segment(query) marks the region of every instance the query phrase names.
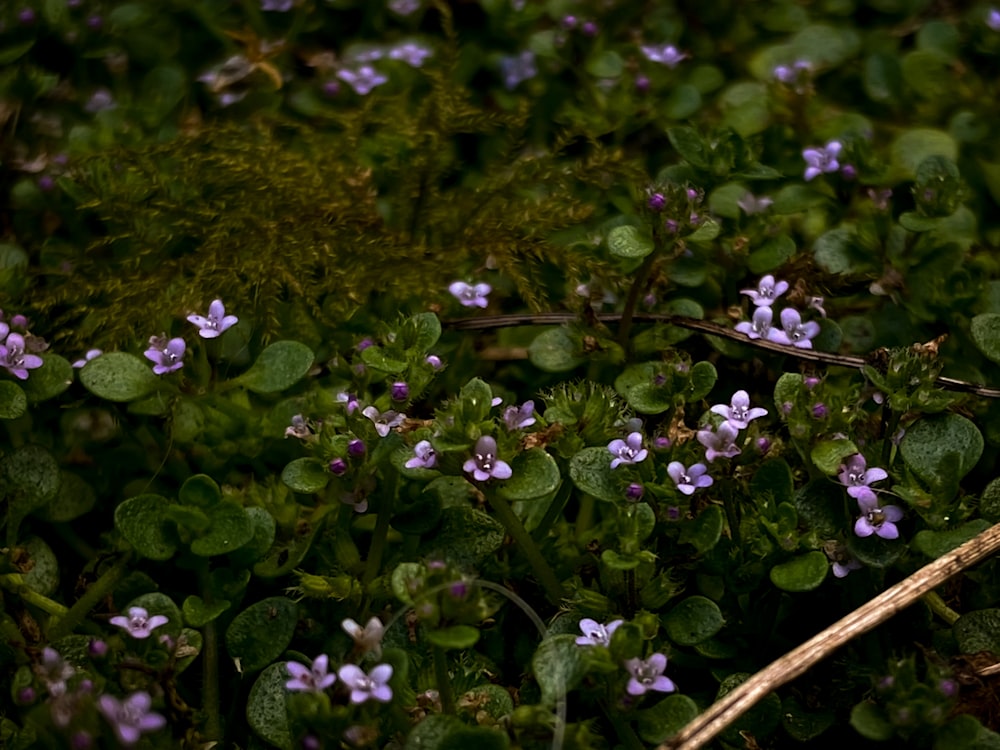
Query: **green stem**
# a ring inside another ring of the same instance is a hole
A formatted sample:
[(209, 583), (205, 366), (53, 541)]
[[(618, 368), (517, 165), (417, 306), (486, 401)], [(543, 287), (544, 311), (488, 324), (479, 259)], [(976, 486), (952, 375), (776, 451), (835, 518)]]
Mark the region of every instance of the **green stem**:
[(921, 597), (934, 614), (941, 618), (947, 625), (954, 625), (961, 615), (947, 605), (939, 594), (935, 591), (930, 591)]
[(603, 701), (601, 701), (601, 707), (604, 713), (614, 728), (617, 738), (627, 750), (645, 750), (645, 747), (635, 734), (630, 724), (614, 711)]
[(489, 500), (500, 521), (525, 554), (536, 576), (546, 592), (547, 597), (554, 604), (559, 604), (565, 595), (562, 585), (535, 543), (509, 504), (495, 493), (491, 493)]
[(561, 517), (572, 490), (572, 483), (564, 480), (557, 491), (543, 517), (532, 534), (532, 537), (535, 542), (539, 543), (547, 536), (550, 529), (557, 519)]
[(739, 517), (736, 508), (733, 503), (733, 497), (729, 487), (724, 490), (723, 501), (723, 505), (730, 530), (731, 539), (736, 546), (739, 546), (741, 541), (739, 523)]
[(447, 663), (447, 656), (445, 650), (438, 646), (434, 646), (433, 651), (434, 671), (443, 713), (451, 715), (455, 714), (456, 708), (451, 687), (451, 678), (448, 672)]
[(61, 618), (55, 619), (49, 623), (47, 635), (50, 641), (57, 640), (72, 633), (75, 628), (105, 596), (111, 593), (125, 575), (127, 566), (131, 559), (131, 551), (121, 556), (104, 574), (103, 573), (69, 609)]
[(629, 335), (635, 310), (647, 279), (658, 255), (656, 251), (647, 255), (638, 271), (629, 291), (623, 310), (619, 327), (618, 342), (623, 349), (628, 351)]
[[(220, 710), (221, 698), (219, 679), (219, 661), (218, 636), (214, 619), (205, 624), (202, 630), (203, 640), (202, 654), (203, 694), (202, 709), (205, 716), (204, 739), (209, 742), (221, 742), (223, 735)], [(199, 572), (202, 596), (205, 604), (211, 604), (214, 599), (211, 586), (208, 559), (205, 558)]]
[(68, 610), (65, 606), (38, 593), (25, 584), (20, 573), (0, 574), (0, 586), (16, 595), (24, 601), (57, 618), (66, 616)]
[(575, 523), (576, 541), (578, 545), (585, 546), (587, 541), (585, 535), (593, 525), (593, 519), (595, 502), (593, 497), (588, 495), (583, 495), (580, 500), (579, 507)]
[(362, 581), (363, 590), (367, 592), (369, 586), (379, 573), (387, 540), (394, 501), (397, 490), (397, 475), (393, 472), (385, 479), (383, 492), (380, 496), (380, 502), (371, 544), (365, 566)]

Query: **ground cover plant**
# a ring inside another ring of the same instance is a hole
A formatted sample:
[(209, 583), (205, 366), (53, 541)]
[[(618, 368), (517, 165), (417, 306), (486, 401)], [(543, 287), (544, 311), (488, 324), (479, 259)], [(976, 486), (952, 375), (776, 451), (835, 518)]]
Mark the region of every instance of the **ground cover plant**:
[[(782, 655), (1000, 521), (1000, 221), (1000, 153), (997, 142), (1000, 6), (915, 0), (764, 2), (456, 0), (27, 0), (0, 7), (0, 510), (0, 745), (9, 748), (665, 748), (695, 718)], [(995, 675), (1000, 646), (998, 562), (958, 562), (955, 576), (759, 701), (703, 745), (745, 749), (817, 746), (1000, 748)]]

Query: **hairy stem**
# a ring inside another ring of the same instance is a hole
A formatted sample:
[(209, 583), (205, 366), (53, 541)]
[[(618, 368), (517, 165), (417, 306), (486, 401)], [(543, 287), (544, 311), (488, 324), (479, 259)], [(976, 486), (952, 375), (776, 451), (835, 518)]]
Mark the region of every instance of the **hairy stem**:
[(494, 493), (488, 498), (500, 521), (511, 536), (524, 552), (536, 576), (546, 592), (547, 597), (554, 604), (558, 604), (565, 595), (563, 588), (555, 573), (511, 507), (504, 499)]
[(367, 595), (369, 586), (379, 573), (388, 535), (393, 505), (398, 486), (397, 476), (394, 471), (386, 479), (385, 494), (381, 494), (375, 526), (362, 580), (362, 586)]
[(456, 709), (453, 694), (451, 688), (451, 680), (447, 666), (447, 655), (444, 649), (438, 646), (433, 646), (433, 657), (435, 676), (443, 713), (451, 715), (455, 715)]
[(56, 618), (66, 616), (69, 610), (63, 605), (35, 591), (25, 584), (20, 573), (0, 574), (0, 586), (16, 595), (25, 602), (40, 609)]
[(89, 587), (85, 593), (59, 618), (54, 617), (49, 625), (47, 634), (49, 641), (56, 640), (72, 633), (75, 628), (104, 597), (111, 593), (125, 574), (131, 557), (130, 552), (123, 555)]

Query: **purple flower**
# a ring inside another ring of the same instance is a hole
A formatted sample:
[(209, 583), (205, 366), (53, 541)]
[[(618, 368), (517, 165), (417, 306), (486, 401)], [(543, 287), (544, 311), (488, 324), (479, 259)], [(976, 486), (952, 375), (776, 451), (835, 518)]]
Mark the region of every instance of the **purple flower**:
[(307, 439), (313, 436), (313, 431), (307, 420), (300, 414), (292, 416), (290, 426), (285, 429), (284, 437), (295, 437), (301, 439)]
[(363, 65), (355, 70), (346, 68), (339, 70), (336, 74), (337, 77), (352, 87), (356, 93), (362, 96), (366, 95), (371, 92), (374, 88), (387, 82), (388, 77), (379, 73), (371, 65)]
[(496, 440), (490, 436), (481, 436), (475, 445), (474, 456), (466, 461), (463, 466), (463, 470), (467, 473), (472, 474), (477, 481), (485, 481), (491, 478), (502, 479), (509, 479), (512, 475), (512, 470), (509, 464), (496, 458), (497, 448)]
[(368, 406), (362, 412), (363, 415), (372, 421), (379, 436), (383, 438), (387, 436), (392, 429), (401, 425), (406, 418), (405, 414), (398, 413), (392, 409), (380, 414), (375, 406)]
[(76, 673), (75, 668), (67, 662), (63, 658), (56, 650), (50, 647), (43, 648), (41, 663), (34, 665), (33, 670), (34, 674), (44, 683), (49, 694), (55, 697), (62, 695), (66, 692), (66, 681)]
[(504, 411), (503, 416), (503, 420), (508, 430), (512, 431), (525, 428), (535, 424), (536, 420), (533, 415), (534, 409), (534, 404), (533, 400), (529, 400), (519, 407), (515, 405), (508, 406)]
[(634, 464), (643, 461), (649, 452), (643, 447), (643, 435), (639, 432), (631, 432), (625, 440), (619, 439), (612, 440), (606, 447), (614, 457), (611, 462), (610, 468), (614, 469), (623, 464)]
[(425, 358), (425, 362), (433, 368), (431, 369), (437, 370), (442, 367), (442, 360), (437, 355), (431, 354)]
[(841, 483), (847, 487), (847, 491), (850, 496), (859, 499), (863, 496), (870, 493), (869, 486), (872, 482), (880, 481), (885, 479), (889, 476), (884, 469), (876, 467), (868, 468), (865, 457), (860, 453), (849, 457), (841, 467), (841, 471), (838, 477)]
[(402, 16), (406, 16), (411, 14), (420, 8), (421, 4), (420, 0), (390, 0), (388, 6), (391, 11)]
[(649, 209), (655, 212), (660, 212), (664, 210), (667, 204), (666, 198), (662, 193), (656, 192), (649, 196), (647, 203)]
[(103, 353), (101, 349), (92, 349), (87, 351), (83, 358), (72, 363), (72, 368), (81, 368), (87, 364), (91, 360), (99, 356)]
[(215, 338), (238, 322), (238, 318), (233, 315), (226, 315), (222, 299), (216, 299), (210, 305), (207, 317), (194, 314), (187, 316), (187, 320), (199, 328), (199, 335), (204, 338)]
[(292, 679), (288, 680), (285, 684), (287, 690), (295, 692), (308, 692), (321, 693), (336, 682), (336, 675), (329, 672), (329, 660), (327, 654), (321, 654), (314, 659), (311, 667), (292, 661), (286, 662), (285, 667)]
[(990, 29), (994, 31), (1000, 32), (1000, 10), (991, 7), (988, 12), (985, 22)]
[(149, 637), (154, 629), (167, 623), (170, 619), (163, 615), (154, 615), (150, 617), (148, 611), (141, 607), (129, 607), (128, 616), (119, 615), (110, 619), (111, 624), (122, 628), (132, 637), (138, 639), (144, 639)]
[(638, 502), (642, 497), (644, 493), (644, 489), (643, 485), (636, 483), (630, 483), (625, 492), (626, 499), (631, 502)]
[(829, 411), (827, 406), (820, 402), (813, 405), (812, 410), (813, 417), (817, 419), (824, 419), (828, 415)]
[(336, 476), (343, 476), (347, 471), (347, 465), (343, 458), (337, 457), (329, 462), (329, 471)]
[(390, 394), (392, 399), (396, 401), (405, 401), (409, 396), (409, 387), (407, 383), (403, 381), (396, 381), (391, 385)]
[[(28, 370), (40, 368), (43, 364), (42, 358), (34, 354), (25, 353), (25, 339), (21, 334), (12, 332), (7, 335), (5, 343), (0, 346), (0, 366), (6, 369), (17, 378), (25, 381), (29, 376)], [(5, 328), (6, 324), (0, 324)]]
[(341, 392), (337, 394), (336, 399), (338, 402), (346, 404), (346, 407), (348, 415), (352, 414), (359, 406), (359, 402), (356, 396), (353, 394), (345, 392)]
[(856, 535), (860, 537), (867, 537), (875, 534), (884, 539), (896, 539), (900, 534), (895, 524), (903, 518), (903, 510), (894, 505), (879, 507), (877, 496), (865, 486), (861, 495), (856, 495), (861, 513), (855, 524), (854, 530)]
[(391, 48), (388, 55), (390, 59), (403, 61), (412, 67), (421, 67), (424, 61), (433, 54), (431, 50), (411, 42), (407, 42), (397, 47)]
[(467, 307), (474, 306), (485, 308), (489, 305), (487, 297), (492, 290), (491, 285), (484, 283), (480, 283), (473, 285), (460, 281), (456, 281), (449, 285), (449, 290), (451, 294), (457, 298), (462, 305)]
[(291, 10), (293, 6), (293, 0), (261, 0), (261, 11), (282, 12), (287, 12)]
[(835, 577), (840, 578), (844, 578), (853, 570), (861, 569), (863, 566), (858, 560), (852, 557), (849, 557), (843, 561), (836, 560), (832, 562), (832, 571)]
[(712, 477), (707, 475), (707, 467), (702, 463), (697, 463), (688, 468), (678, 461), (672, 461), (668, 466), (668, 474), (683, 494), (690, 495), (694, 493), (697, 488), (705, 488), (711, 486), (714, 481)]
[(797, 348), (812, 349), (811, 339), (820, 333), (820, 325), (814, 321), (810, 321), (803, 323), (799, 312), (793, 308), (784, 308), (780, 315), (782, 330), (771, 329), (768, 336), (769, 341), (785, 345), (791, 345)]
[(353, 439), (348, 442), (347, 450), (348, 454), (354, 458), (358, 458), (362, 456), (366, 453), (366, 445), (361, 439)]
[(706, 449), (706, 459), (710, 462), (714, 462), (715, 458), (720, 457), (731, 458), (741, 453), (740, 448), (735, 445), (735, 440), (738, 434), (738, 429), (727, 421), (723, 421), (715, 432), (708, 426), (697, 432), (697, 439)]
[(513, 90), (521, 83), (536, 76), (538, 72), (535, 63), (535, 54), (528, 49), (516, 55), (502, 57), (500, 61), (500, 68), (505, 87), (509, 90)]
[(741, 290), (741, 294), (748, 295), (756, 306), (769, 306), (789, 288), (789, 283), (783, 280), (776, 282), (773, 275), (768, 274), (761, 278), (756, 289), (747, 289)]
[(143, 355), (154, 363), (153, 370), (154, 374), (161, 375), (175, 371), (183, 367), (183, 359), (186, 349), (186, 344), (182, 338), (175, 338), (165, 341), (163, 337), (154, 336), (149, 339), (149, 348)]
[(667, 664), (667, 657), (660, 653), (655, 653), (645, 660), (634, 658), (624, 661), (624, 666), (631, 676), (626, 689), (629, 695), (640, 696), (651, 690), (661, 692), (672, 692), (676, 690), (675, 684), (663, 674)]
[(429, 469), (434, 468), (437, 464), (437, 455), (430, 441), (426, 440), (421, 440), (414, 447), (414, 456), (406, 461), (405, 468), (422, 468)]
[(641, 45), (640, 49), (647, 59), (653, 62), (667, 65), (671, 69), (675, 68), (680, 62), (689, 56), (685, 53), (681, 53), (674, 45), (664, 44), (662, 45)]
[(370, 699), (385, 703), (392, 700), (392, 691), (388, 683), (393, 673), (393, 666), (386, 664), (376, 665), (368, 675), (358, 666), (351, 664), (346, 664), (337, 671), (341, 680), (350, 690), (350, 701), (354, 704), (360, 704)]
[(765, 212), (773, 203), (773, 199), (766, 196), (755, 197), (751, 192), (747, 191), (741, 199), (737, 200), (736, 204), (747, 216)]
[(112, 727), (119, 741), (126, 746), (134, 745), (143, 733), (159, 730), (166, 725), (166, 720), (162, 715), (150, 711), (151, 697), (147, 692), (135, 692), (122, 702), (108, 694), (101, 695), (98, 701), (98, 709)]
[(748, 393), (744, 390), (739, 390), (733, 394), (730, 405), (721, 404), (712, 406), (710, 411), (723, 416), (730, 424), (738, 429), (746, 429), (750, 421), (768, 414), (767, 410), (760, 407), (750, 407)]
[(110, 91), (105, 88), (99, 88), (93, 94), (84, 106), (84, 110), (92, 115), (102, 111), (113, 109), (117, 106)]
[(341, 622), (342, 629), (355, 641), (355, 650), (363, 655), (372, 653), (375, 659), (379, 659), (382, 653), (381, 642), (384, 635), (385, 629), (378, 617), (371, 617), (364, 628), (352, 619), (348, 618)]
[(803, 149), (802, 155), (807, 165), (804, 174), (804, 180), (810, 181), (821, 174), (839, 171), (840, 165), (837, 158), (842, 149), (842, 144), (838, 141), (830, 141), (824, 147)]
[(614, 620), (605, 625), (589, 618), (584, 618), (579, 621), (579, 626), (583, 635), (576, 638), (575, 645), (586, 646), (602, 646), (606, 647), (610, 645), (611, 638), (616, 629), (625, 621), (621, 619)]

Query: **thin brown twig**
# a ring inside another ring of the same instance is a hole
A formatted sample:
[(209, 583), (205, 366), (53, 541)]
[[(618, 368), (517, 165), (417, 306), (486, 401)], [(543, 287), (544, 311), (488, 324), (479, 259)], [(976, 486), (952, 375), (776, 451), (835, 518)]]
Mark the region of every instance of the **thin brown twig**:
[(972, 566), (1000, 550), (1000, 524), (996, 524), (966, 543), (935, 560), (777, 660), (720, 699), (687, 725), (681, 732), (659, 746), (656, 750), (696, 750), (704, 746), (772, 691), (801, 675), (849, 641), (879, 625), (912, 604), (920, 597), (943, 583), (952, 576)]

